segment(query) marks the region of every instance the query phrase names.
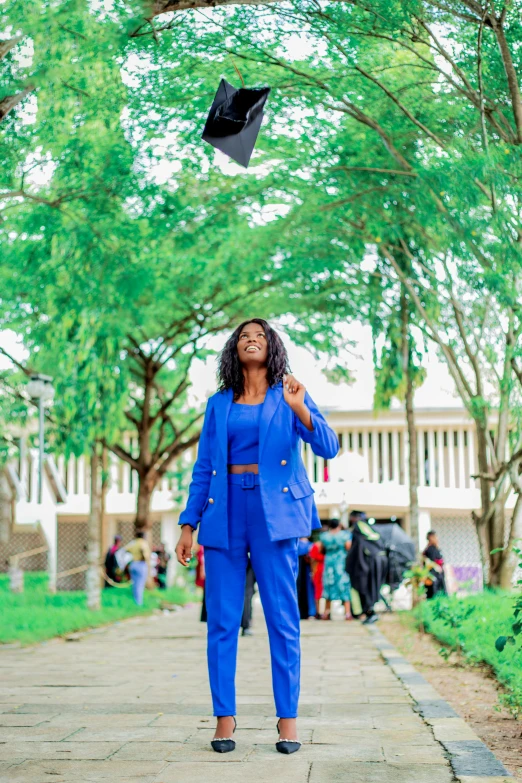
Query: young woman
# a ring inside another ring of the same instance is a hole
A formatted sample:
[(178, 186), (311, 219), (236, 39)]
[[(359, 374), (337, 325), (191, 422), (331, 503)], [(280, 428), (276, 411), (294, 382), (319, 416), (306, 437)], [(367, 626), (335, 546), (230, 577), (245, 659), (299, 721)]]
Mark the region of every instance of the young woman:
[(331, 620), (331, 600), (340, 600), (344, 603), (346, 620), (352, 620), (350, 601), (350, 579), (345, 569), (347, 551), (351, 548), (352, 533), (343, 530), (339, 519), (330, 519), (329, 524), (329, 531), (321, 534), (320, 541), (325, 555), (323, 579), (323, 596), (326, 600), (325, 614), (322, 619)]
[(212, 747), (216, 752), (227, 752), (236, 748), (232, 736), (236, 724), (235, 677), (238, 635), (243, 609), (247, 559), (250, 554), (264, 610), (270, 641), (274, 698), (279, 719), (277, 750), (287, 754), (299, 749), (296, 724), (300, 673), (300, 625), (296, 588), (298, 539), (320, 525), (311, 487), (300, 453), (300, 439), (308, 443), (316, 454), (330, 460), (338, 453), (338, 439), (301, 384), (289, 373), (288, 358), (280, 336), (261, 318), (243, 322), (228, 340), (219, 359), (219, 391), (209, 399), (186, 507), (179, 519), (182, 530), (176, 550), (178, 561), (185, 566), (190, 561), (194, 531), (201, 520), (198, 540), (205, 548), (209, 679), (217, 725)]
[(142, 605), (145, 587), (150, 569), (151, 551), (149, 546), (146, 540), (144, 531), (138, 531), (135, 537), (126, 547), (126, 551), (132, 556), (132, 560), (129, 565), (129, 570), (132, 582), (132, 593), (134, 600), (137, 605)]

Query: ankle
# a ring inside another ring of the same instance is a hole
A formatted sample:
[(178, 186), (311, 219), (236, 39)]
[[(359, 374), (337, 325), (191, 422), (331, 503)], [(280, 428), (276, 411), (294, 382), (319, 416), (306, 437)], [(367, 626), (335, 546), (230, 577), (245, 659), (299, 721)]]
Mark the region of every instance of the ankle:
[(231, 737), (234, 731), (235, 727), (235, 722), (233, 716), (217, 716), (216, 731), (216, 736), (223, 737)]
[(279, 721), (279, 734), (281, 738), (286, 739), (293, 740), (297, 740), (297, 718), (280, 718)]

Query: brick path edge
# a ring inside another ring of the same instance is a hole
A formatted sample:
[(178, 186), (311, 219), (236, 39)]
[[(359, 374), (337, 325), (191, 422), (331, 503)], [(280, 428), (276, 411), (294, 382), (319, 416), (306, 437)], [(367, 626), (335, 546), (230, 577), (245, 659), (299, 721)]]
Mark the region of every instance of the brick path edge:
[(396, 649), (378, 629), (373, 626), (368, 628), (374, 644), (384, 661), (400, 681), (415, 703), (414, 709), (431, 729), (436, 740), (441, 744), (450, 763), (456, 780), (460, 783), (516, 783), (515, 779), (488, 747), (479, 738), (468, 725), (428, 682)]

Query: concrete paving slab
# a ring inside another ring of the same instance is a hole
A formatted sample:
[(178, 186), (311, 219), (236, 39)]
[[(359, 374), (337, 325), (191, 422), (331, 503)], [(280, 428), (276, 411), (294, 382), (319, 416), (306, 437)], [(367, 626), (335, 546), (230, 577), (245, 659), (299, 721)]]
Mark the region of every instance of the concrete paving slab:
[(457, 776), (456, 780), (460, 783), (517, 783), (516, 779), (511, 777), (497, 776), (492, 777), (490, 776), (486, 777), (478, 776)]
[(0, 759), (13, 762), (17, 759), (105, 759), (112, 755), (121, 747), (121, 743), (107, 743), (103, 742), (89, 743), (80, 743), (70, 742), (66, 743), (56, 742), (17, 742), (0, 745)]
[(418, 746), (419, 745), (400, 745), (383, 743), (384, 760), (404, 764), (443, 764), (446, 759), (443, 750), (439, 744)]
[(451, 783), (453, 776), (448, 766), (396, 765), (388, 763), (353, 763), (348, 766), (331, 759), (326, 765), (312, 764), (310, 775), (308, 779), (309, 783)]
[(112, 753), (111, 760), (115, 763), (121, 761), (156, 761), (160, 760), (167, 761), (175, 751), (184, 747), (183, 743), (167, 742), (133, 742), (131, 741), (123, 745), (120, 744), (116, 752)]
[(116, 742), (122, 745), (128, 742), (185, 742), (198, 728), (168, 727), (154, 727), (150, 726), (142, 727), (118, 727), (114, 724), (113, 727), (93, 728), (81, 728), (69, 738), (75, 742)]
[(55, 718), (61, 716), (56, 716), (52, 714), (44, 715), (46, 714), (21, 714), (5, 713), (0, 715), (0, 727), (32, 727), (40, 724), (51, 725), (51, 721)]
[[(143, 714), (121, 714), (115, 713), (108, 715), (91, 714), (86, 711), (81, 712), (69, 713), (63, 713), (50, 718), (47, 725), (52, 726), (72, 726), (75, 728), (95, 728), (100, 730), (105, 727), (111, 728), (116, 727), (120, 728), (127, 727), (131, 728), (148, 726), (158, 719), (158, 714), (145, 713)], [(22, 721), (28, 718), (32, 718), (36, 720), (41, 720), (42, 718), (36, 715), (21, 715), (12, 716)], [(184, 725), (188, 725), (186, 716), (176, 716), (181, 720), (185, 721)], [(197, 722), (197, 717), (193, 720)]]
[(7, 743), (12, 741), (31, 742), (39, 741), (37, 742), (47, 741), (58, 742), (70, 736), (74, 731), (74, 727), (52, 727), (39, 725), (31, 727), (20, 726), (0, 727), (0, 744)]
[(267, 768), (259, 768), (256, 764), (248, 762), (244, 764), (229, 764), (225, 771), (222, 763), (210, 762), (205, 764), (171, 763), (154, 779), (154, 783), (213, 783), (219, 781), (230, 783), (307, 783), (310, 771), (310, 764), (297, 758), (298, 754), (283, 759), (279, 753), (279, 759)]
[(83, 783), (105, 781), (116, 781), (123, 783), (152, 783), (163, 768), (167, 765), (163, 762), (120, 762), (116, 764), (100, 761), (29, 761), (15, 767), (11, 767), (6, 776), (6, 783), (44, 783), (48, 781), (63, 783)]

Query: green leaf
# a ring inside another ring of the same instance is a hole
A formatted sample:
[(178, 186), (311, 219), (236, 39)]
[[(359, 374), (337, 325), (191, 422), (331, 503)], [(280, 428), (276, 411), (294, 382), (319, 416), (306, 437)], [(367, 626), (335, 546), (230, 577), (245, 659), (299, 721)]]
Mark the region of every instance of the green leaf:
[(501, 636), (496, 639), (495, 644), (495, 648), (496, 648), (498, 652), (502, 652), (507, 644), (508, 638), (507, 636)]

